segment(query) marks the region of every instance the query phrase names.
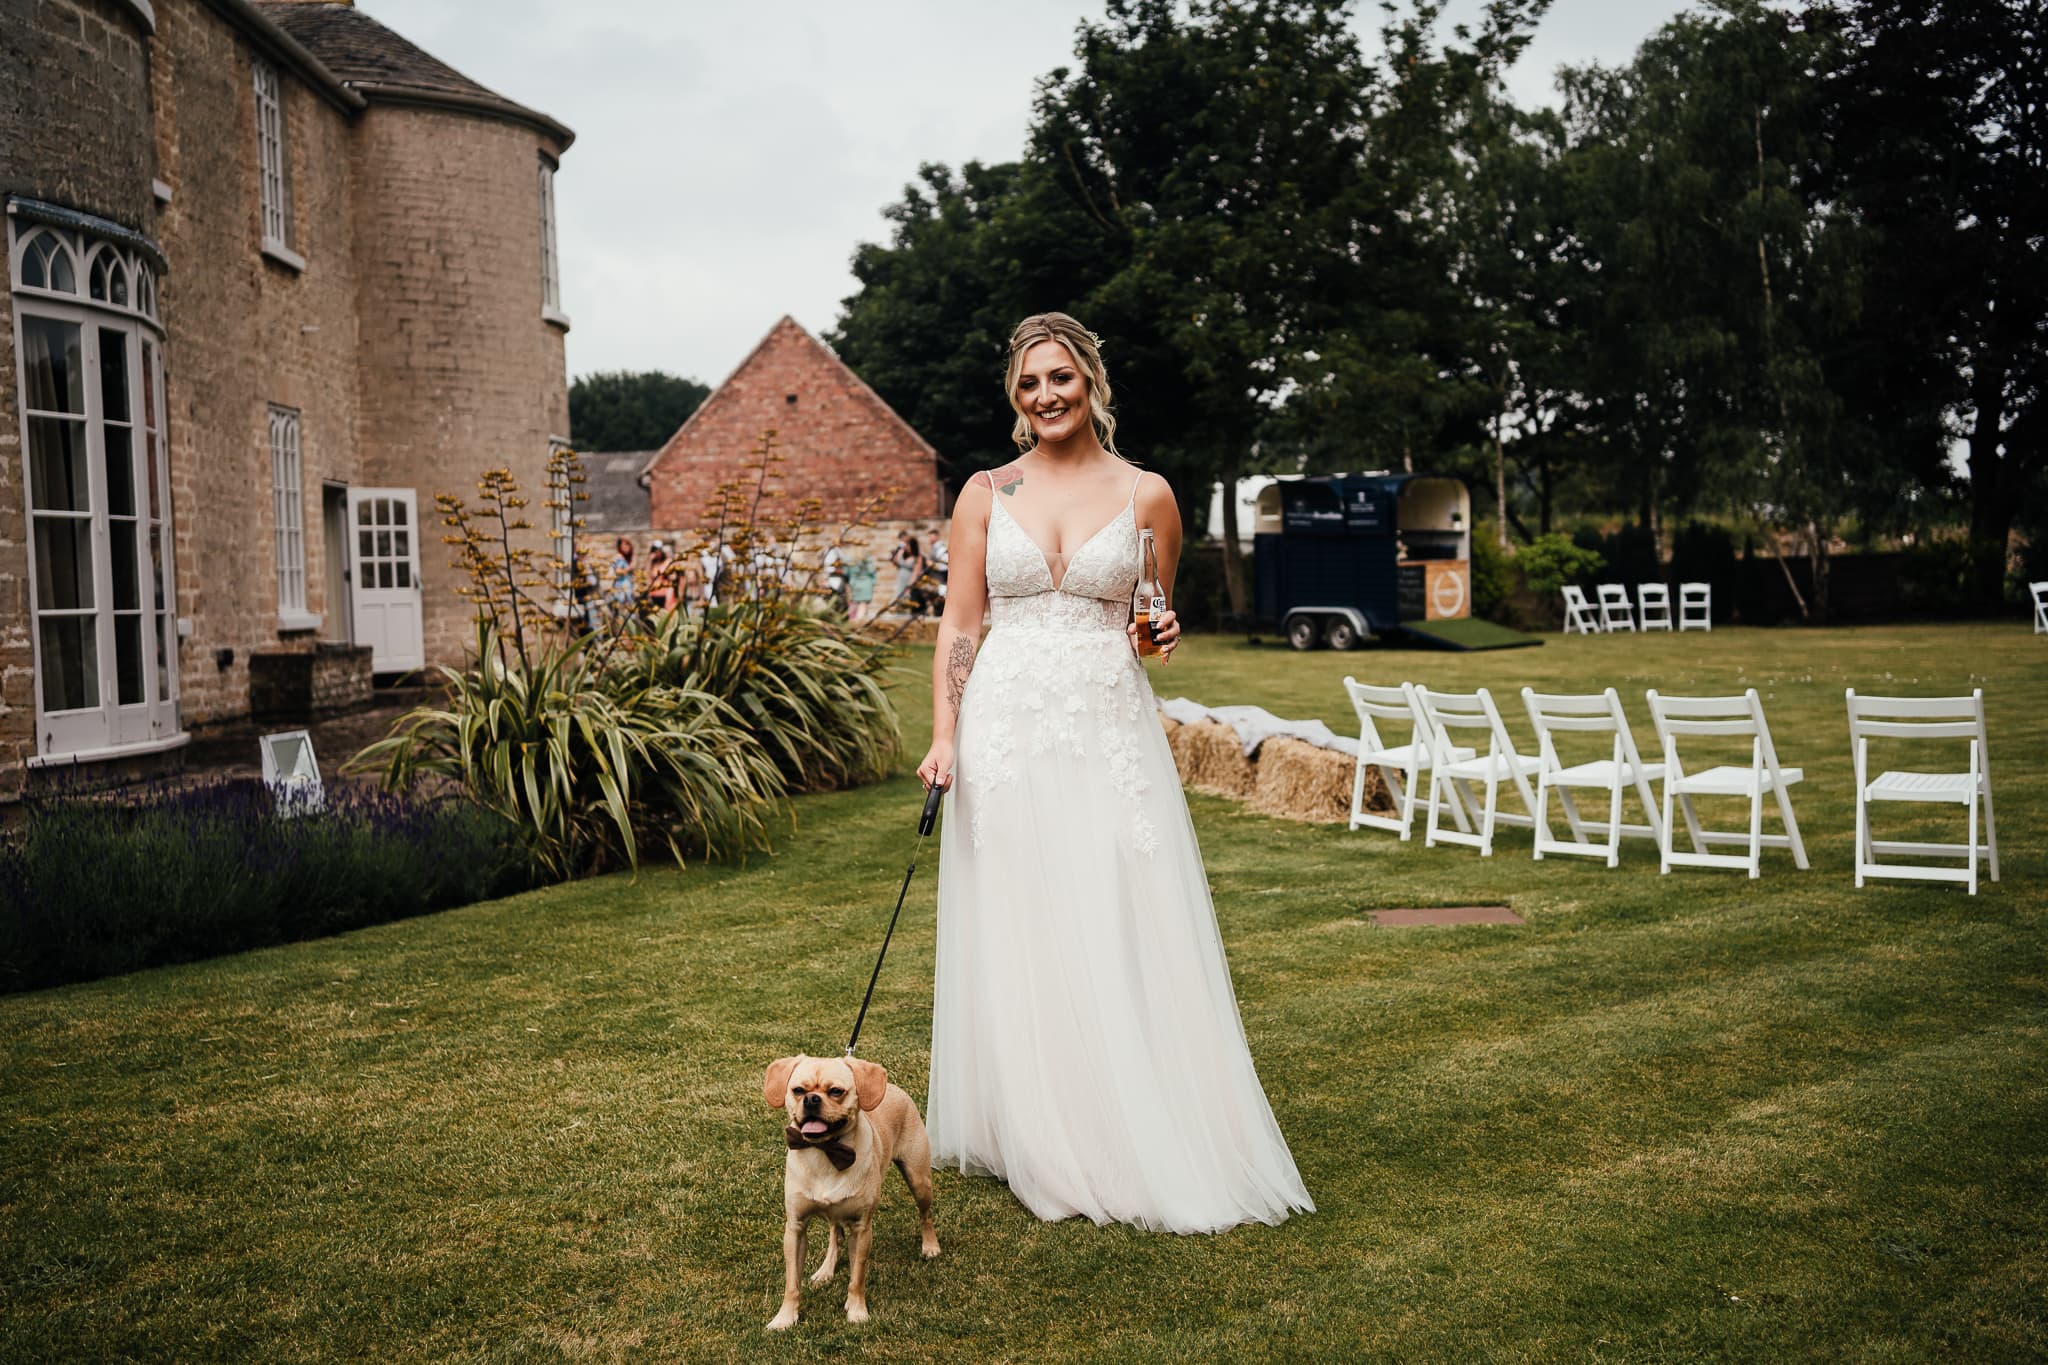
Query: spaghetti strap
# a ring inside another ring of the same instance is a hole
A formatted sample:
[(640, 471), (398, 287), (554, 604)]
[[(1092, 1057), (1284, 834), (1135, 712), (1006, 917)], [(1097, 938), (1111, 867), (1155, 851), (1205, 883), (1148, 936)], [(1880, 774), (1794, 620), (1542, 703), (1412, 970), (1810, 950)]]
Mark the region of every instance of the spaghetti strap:
[(1142, 484), (1144, 473), (1141, 469), (1131, 491), (1130, 497), (1127, 501), (1129, 505), (1134, 505), (1137, 491)]

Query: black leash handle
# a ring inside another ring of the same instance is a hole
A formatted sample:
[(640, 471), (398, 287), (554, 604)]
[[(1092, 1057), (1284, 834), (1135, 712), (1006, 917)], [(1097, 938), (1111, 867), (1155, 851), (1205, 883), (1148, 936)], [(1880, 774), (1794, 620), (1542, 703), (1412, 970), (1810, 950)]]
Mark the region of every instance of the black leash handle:
[(924, 838), (932, 833), (946, 788), (934, 783), (929, 789), (918, 824), (918, 838), (899, 893), (899, 897), (874, 968), (856, 1023), (845, 1049), (845, 1056), (852, 1058), (889, 944), (915, 870), (917, 852), (921, 849)]

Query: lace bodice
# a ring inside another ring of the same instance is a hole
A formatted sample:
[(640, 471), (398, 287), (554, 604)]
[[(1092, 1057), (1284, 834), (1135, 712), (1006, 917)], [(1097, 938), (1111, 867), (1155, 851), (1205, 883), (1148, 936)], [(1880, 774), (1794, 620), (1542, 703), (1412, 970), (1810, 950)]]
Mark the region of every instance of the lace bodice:
[(1038, 625), (1054, 628), (1123, 630), (1140, 569), (1134, 483), (1131, 497), (1118, 515), (1088, 538), (1069, 556), (1066, 574), (1056, 586), (1046, 556), (996, 494), (989, 523), (985, 564), (993, 624)]

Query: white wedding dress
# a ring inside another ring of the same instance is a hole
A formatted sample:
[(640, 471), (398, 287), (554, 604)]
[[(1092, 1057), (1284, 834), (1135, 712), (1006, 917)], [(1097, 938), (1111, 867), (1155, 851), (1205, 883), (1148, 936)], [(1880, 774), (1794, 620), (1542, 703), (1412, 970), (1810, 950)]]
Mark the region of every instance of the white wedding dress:
[(1028, 1209), (1047, 1221), (1077, 1215), (1175, 1232), (1211, 1232), (1249, 1221), (1272, 1223), (1313, 1207), (1255, 1073), (1236, 1004), (1198, 844), (1145, 671), (1124, 634), (1140, 560), (1133, 500), (1072, 555), (1057, 587), (1045, 556), (996, 496), (987, 533), (986, 571), (993, 621), (963, 694), (938, 872), (936, 988), (927, 1119), (935, 1164), (1002, 1178)]

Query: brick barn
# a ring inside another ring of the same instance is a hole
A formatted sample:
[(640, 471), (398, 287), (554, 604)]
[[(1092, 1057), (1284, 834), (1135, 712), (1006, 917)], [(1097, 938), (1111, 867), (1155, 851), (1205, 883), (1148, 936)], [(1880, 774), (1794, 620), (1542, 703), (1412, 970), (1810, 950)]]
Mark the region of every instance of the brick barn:
[(868, 543), (885, 552), (900, 527), (924, 537), (935, 534), (949, 508), (937, 451), (828, 348), (786, 315), (646, 464), (641, 477), (649, 488), (651, 526), (688, 541), (699, 528), (702, 511), (719, 483), (740, 476), (763, 432), (773, 428), (783, 457), (779, 487), (790, 498), (817, 496), (822, 502), (826, 531), (836, 531), (866, 500), (888, 494)]
[(436, 491), (471, 493), (481, 471), (505, 464), (541, 502), (550, 448), (568, 436), (565, 332), (555, 251), (553, 178), (571, 130), (470, 80), (342, 0), (42, 0), (9, 6), (0, 52), (0, 168), (8, 273), (0, 298), (0, 796), (16, 794), (34, 767), (94, 763), (110, 774), (173, 762), (193, 726), (249, 714), (253, 662), (314, 653), (326, 674), (398, 673), (459, 657), (470, 630), (431, 503)]

